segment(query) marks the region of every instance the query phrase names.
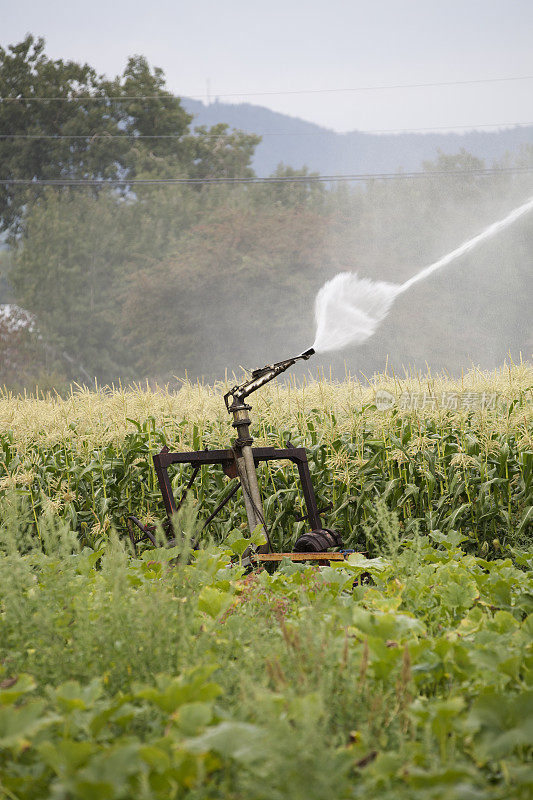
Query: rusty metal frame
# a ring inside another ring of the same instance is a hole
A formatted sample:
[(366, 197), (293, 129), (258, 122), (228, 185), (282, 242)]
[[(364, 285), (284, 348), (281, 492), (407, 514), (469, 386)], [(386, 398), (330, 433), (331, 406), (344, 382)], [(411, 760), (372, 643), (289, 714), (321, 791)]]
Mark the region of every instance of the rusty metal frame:
[[(154, 467), (159, 484), (167, 516), (170, 520), (179, 508), (184, 498), (176, 504), (168, 471), (169, 466), (176, 464), (191, 464), (193, 468), (193, 481), (200, 467), (207, 465), (221, 465), (228, 475), (231, 471), (235, 464), (235, 453), (232, 449), (218, 450), (209, 450), (190, 452), (172, 452), (165, 446), (159, 453), (153, 456)], [(264, 447), (251, 448), (256, 467), (261, 461), (282, 460), (287, 460), (295, 463), (298, 469), (304, 499), (307, 511), (306, 516), (312, 531), (321, 528), (321, 522), (311, 479), (306, 449), (289, 446), (283, 449)], [(215, 513), (210, 516), (209, 523), (237, 490), (236, 486), (224, 499), (217, 509)], [(187, 489), (193, 484), (190, 480)]]

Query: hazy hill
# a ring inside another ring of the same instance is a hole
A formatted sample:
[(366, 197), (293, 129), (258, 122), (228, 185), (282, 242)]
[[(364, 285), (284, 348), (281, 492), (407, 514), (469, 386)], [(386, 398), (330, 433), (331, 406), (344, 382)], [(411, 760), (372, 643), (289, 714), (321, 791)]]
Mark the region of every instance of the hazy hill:
[(524, 144), (533, 144), (533, 126), (512, 128), (498, 131), (477, 131), (461, 133), (425, 133), (369, 134), (356, 131), (344, 134), (338, 134), (318, 125), (252, 104), (230, 104), (216, 101), (208, 105), (196, 100), (186, 99), (182, 103), (194, 117), (193, 125), (211, 125), (224, 122), (235, 128), (263, 135), (263, 140), (257, 149), (253, 167), (259, 176), (270, 175), (281, 161), (297, 169), (305, 165), (321, 174), (375, 172), (393, 172), (401, 168), (407, 171), (418, 169), (422, 161), (434, 159), (438, 150), (451, 154), (456, 153), (462, 148), (482, 159), (489, 165), (509, 152), (514, 152)]

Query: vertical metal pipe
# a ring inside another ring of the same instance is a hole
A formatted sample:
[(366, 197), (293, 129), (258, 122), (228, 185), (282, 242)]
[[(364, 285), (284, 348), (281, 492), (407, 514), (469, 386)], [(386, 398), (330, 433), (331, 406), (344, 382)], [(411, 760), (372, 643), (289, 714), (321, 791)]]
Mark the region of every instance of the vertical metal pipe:
[(236, 455), (237, 468), (240, 482), (241, 480), (243, 498), (249, 527), (250, 533), (257, 527), (258, 521), (250, 498), (251, 496), (251, 491), (249, 485), (244, 457)]
[(250, 407), (245, 404), (232, 408), (234, 419), (233, 426), (237, 429), (238, 437), (236, 444), (242, 454), (244, 465), (244, 473), (246, 477), (248, 486), (243, 488), (243, 493), (246, 497), (246, 487), (250, 495), (247, 500), (251, 500), (253, 523), (247, 509), (248, 520), (251, 534), (258, 524), (262, 525), (267, 542), (266, 544), (257, 548), (258, 552), (270, 552), (268, 532), (264, 524), (264, 515), (252, 448), (253, 439), (250, 434), (250, 420), (247, 413)]

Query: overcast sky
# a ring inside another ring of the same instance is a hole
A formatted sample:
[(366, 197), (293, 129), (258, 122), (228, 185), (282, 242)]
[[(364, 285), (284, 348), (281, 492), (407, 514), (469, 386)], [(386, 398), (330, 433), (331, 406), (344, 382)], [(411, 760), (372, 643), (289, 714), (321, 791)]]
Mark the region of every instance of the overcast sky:
[[(48, 55), (89, 62), (99, 71), (112, 76), (122, 71), (128, 56), (139, 52), (165, 71), (169, 89), (178, 94), (206, 96), (208, 79), (211, 94), (231, 103), (246, 100), (341, 131), (357, 129), (389, 129), (533, 122), (533, 79), (457, 86), (293, 94), (259, 94), (277, 92), (456, 81), (533, 75), (533, 0), (281, 0), (151, 0), (0, 0), (0, 43), (4, 46), (21, 40), (27, 32), (46, 37)], [(250, 96), (226, 97), (239, 92)]]

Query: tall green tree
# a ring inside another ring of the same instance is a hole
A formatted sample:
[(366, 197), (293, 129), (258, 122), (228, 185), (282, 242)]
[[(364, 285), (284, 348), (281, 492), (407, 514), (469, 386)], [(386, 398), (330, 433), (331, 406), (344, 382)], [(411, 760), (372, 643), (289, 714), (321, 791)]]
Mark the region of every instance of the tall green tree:
[(152, 70), (145, 57), (137, 55), (129, 58), (123, 73), (112, 81), (101, 83), (107, 95), (112, 98), (109, 102), (111, 112), (127, 142), (121, 164), (129, 176), (187, 176), (191, 157), (191, 145), (187, 138), (192, 116), (185, 111), (179, 99), (173, 96), (165, 87), (164, 71), (157, 67)]
[[(183, 108), (180, 101), (166, 89), (164, 74), (160, 67), (152, 69), (144, 57), (138, 55), (130, 58), (122, 74), (111, 80), (97, 74), (90, 65), (51, 59), (44, 52), (45, 40), (28, 35), (23, 41), (0, 51), (0, 177), (4, 179), (101, 179), (147, 177), (252, 177), (251, 162), (259, 137), (229, 130), (227, 125), (217, 125), (210, 129), (200, 128), (193, 135), (190, 130), (192, 118)], [(24, 209), (43, 195), (38, 186), (25, 187), (12, 185), (0, 186), (0, 229), (17, 235), (23, 227)]]
[(254, 173), (251, 167), (251, 162), (256, 146), (261, 142), (261, 137), (236, 130), (230, 130), (228, 125), (220, 123), (210, 128), (201, 125), (195, 129), (194, 135), (188, 139), (192, 161), (190, 172), (191, 177), (203, 179), (222, 178), (252, 178)]
[[(86, 64), (50, 59), (44, 52), (45, 40), (28, 35), (23, 41), (6, 49), (0, 47), (0, 121), (0, 150), (1, 178), (6, 179), (48, 179), (97, 177), (102, 178), (115, 177), (123, 156), (125, 140), (110, 137), (120, 134), (119, 119), (108, 109), (105, 86), (93, 68)], [(0, 186), (0, 229), (17, 230), (20, 226), (24, 208), (37, 194), (36, 186), (30, 189), (11, 186)]]
[(115, 334), (116, 300), (116, 287), (121, 281), (132, 230), (128, 222), (127, 206), (118, 203), (110, 193), (100, 193), (97, 198), (89, 193), (63, 194), (48, 188), (42, 202), (34, 205), (27, 219), (24, 236), (20, 243), (10, 276), (17, 297), (23, 306), (35, 315), (35, 323), (47, 345), (78, 363), (78, 380), (97, 378), (108, 380), (123, 374), (128, 360), (117, 346)]

